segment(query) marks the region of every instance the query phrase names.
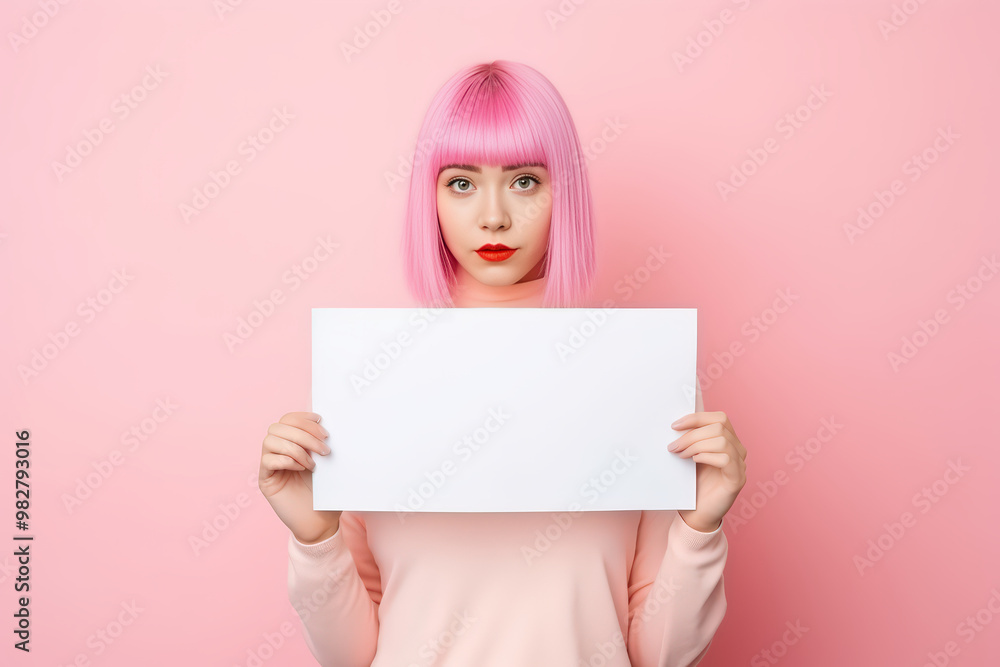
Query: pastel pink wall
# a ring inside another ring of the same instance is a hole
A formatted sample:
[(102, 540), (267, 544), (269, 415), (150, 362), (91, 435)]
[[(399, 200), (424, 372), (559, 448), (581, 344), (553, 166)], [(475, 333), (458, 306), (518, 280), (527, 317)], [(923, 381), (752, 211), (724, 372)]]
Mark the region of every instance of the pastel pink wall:
[[(632, 307), (698, 307), (699, 361), (707, 410), (725, 410), (749, 451), (748, 483), (728, 517), (727, 616), (703, 665), (993, 665), (1000, 653), (997, 389), (1000, 237), (995, 209), (1000, 9), (993, 2), (528, 2), (407, 2), (320, 3), (95, 1), (66, 4), (20, 0), (3, 3), (0, 225), (5, 544), (0, 559), (5, 664), (28, 662), (11, 644), (15, 600), (12, 499), (15, 431), (31, 429), (32, 659), (38, 664), (197, 665), (310, 664), (286, 590), (286, 531), (255, 487), (260, 444), (268, 425), (289, 410), (309, 410), (310, 307), (409, 305), (397, 252), (405, 196), (405, 172), (424, 110), (437, 88), (459, 67), (495, 59), (521, 60), (545, 73), (562, 93), (588, 146), (599, 237), (599, 298)], [(277, 289), (282, 300), (245, 341), (230, 350), (224, 337)], [(231, 160), (240, 171), (187, 221), (181, 211)], [(372, 11), (392, 18), (349, 62), (340, 49), (373, 19)], [(70, 508), (65, 501), (98, 468), (111, 474)], [(93, 149), (61, 178), (54, 168), (72, 146)], [(196, 553), (189, 540), (214, 521), (226, 527)], [(724, 198), (718, 189), (735, 168), (750, 174)], [(651, 246), (670, 255), (659, 271), (644, 273)], [(242, 141), (273, 129), (259, 152), (240, 149)], [(96, 637), (122, 620), (129, 622), (110, 644)], [(314, 271), (298, 283), (289, 272), (305, 261)], [(644, 281), (636, 292), (615, 289), (627, 276)], [(36, 352), (51, 357), (24, 378)], [(122, 438), (132, 428), (146, 429), (142, 440)], [(859, 206), (875, 215), (859, 225)]]

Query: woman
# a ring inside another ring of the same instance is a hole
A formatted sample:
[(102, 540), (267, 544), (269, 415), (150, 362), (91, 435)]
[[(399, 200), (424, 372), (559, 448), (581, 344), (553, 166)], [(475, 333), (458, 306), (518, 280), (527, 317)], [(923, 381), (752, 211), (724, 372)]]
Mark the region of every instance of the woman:
[[(570, 513), (417, 513), (313, 511), (311, 491), (312, 455), (330, 453), (319, 414), (291, 412), (269, 427), (261, 456), (260, 489), (289, 530), (289, 597), (303, 623), (306, 643), (322, 665), (397, 667), (412, 665), (469, 666), (688, 666), (701, 661), (726, 611), (723, 574), (728, 548), (721, 521), (745, 483), (745, 450), (723, 412), (703, 412), (699, 388), (695, 412), (673, 424), (686, 432), (675, 441), (677, 455), (697, 461), (697, 509), (676, 511), (601, 511)], [(424, 120), (414, 162), (402, 249), (409, 288), (423, 305), (536, 307), (574, 305), (589, 292), (594, 270), (591, 205), (587, 173), (575, 127), (560, 95), (543, 75), (520, 63), (496, 61), (459, 71), (437, 94)]]

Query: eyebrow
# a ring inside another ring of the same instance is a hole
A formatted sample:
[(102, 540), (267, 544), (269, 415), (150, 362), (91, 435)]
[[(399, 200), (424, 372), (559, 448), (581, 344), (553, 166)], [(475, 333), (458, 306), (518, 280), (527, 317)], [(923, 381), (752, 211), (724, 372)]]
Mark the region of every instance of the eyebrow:
[[(470, 171), (477, 173), (482, 173), (482, 169), (474, 165), (458, 164), (449, 164), (441, 167), (439, 174), (448, 169), (455, 168)], [(511, 165), (502, 167), (502, 171), (507, 172), (529, 167), (540, 167), (545, 168), (545, 165), (541, 163), (536, 162), (534, 163), (527, 163)]]

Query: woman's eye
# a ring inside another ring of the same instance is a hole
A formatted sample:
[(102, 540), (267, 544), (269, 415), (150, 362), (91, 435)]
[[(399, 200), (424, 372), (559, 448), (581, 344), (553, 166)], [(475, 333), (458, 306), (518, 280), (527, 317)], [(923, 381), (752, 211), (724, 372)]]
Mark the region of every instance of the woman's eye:
[[(448, 186), (449, 188), (457, 184), (463, 184), (463, 186), (471, 186), (471, 182), (466, 179), (462, 178), (458, 178), (449, 182)], [(461, 192), (466, 192), (468, 191), (467, 187), (460, 187), (458, 191)]]
[(539, 182), (537, 179), (531, 176), (520, 176), (514, 183), (524, 186), (518, 189), (526, 190), (531, 188), (533, 184)]

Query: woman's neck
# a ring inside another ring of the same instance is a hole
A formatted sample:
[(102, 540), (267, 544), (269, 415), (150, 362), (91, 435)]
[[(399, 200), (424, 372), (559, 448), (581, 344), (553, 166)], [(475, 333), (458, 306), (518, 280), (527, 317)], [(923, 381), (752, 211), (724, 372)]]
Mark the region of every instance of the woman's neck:
[(460, 265), (455, 264), (456, 283), (451, 292), (453, 302), (458, 307), (542, 307), (543, 299), (547, 280), (545, 276), (536, 279), (508, 285), (494, 286), (481, 283)]

